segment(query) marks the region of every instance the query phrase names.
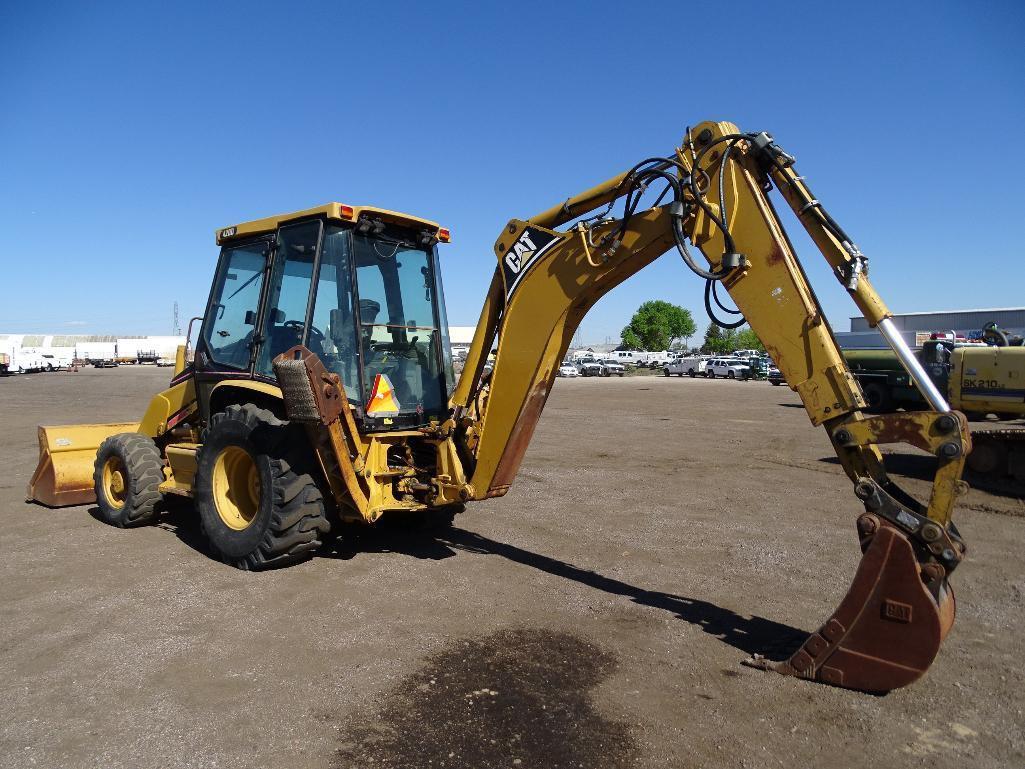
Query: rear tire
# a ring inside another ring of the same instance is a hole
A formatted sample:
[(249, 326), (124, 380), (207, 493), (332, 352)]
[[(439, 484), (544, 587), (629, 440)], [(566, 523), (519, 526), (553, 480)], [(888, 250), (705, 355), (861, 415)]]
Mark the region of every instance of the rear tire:
[(197, 456), (195, 496), (203, 531), (212, 548), (226, 563), (245, 570), (256, 570), (289, 565), (307, 558), (321, 546), (323, 537), (330, 531), (323, 496), (313, 477), (314, 461), (305, 432), (301, 427), (280, 420), (270, 411), (247, 404), (228, 406), (225, 411), (212, 415)]
[(94, 485), (100, 517), (107, 523), (122, 528), (144, 525), (152, 521), (156, 514), (155, 509), (161, 498), (158, 486), (164, 481), (162, 454), (152, 439), (139, 433), (122, 433), (107, 438), (99, 447), (94, 466)]

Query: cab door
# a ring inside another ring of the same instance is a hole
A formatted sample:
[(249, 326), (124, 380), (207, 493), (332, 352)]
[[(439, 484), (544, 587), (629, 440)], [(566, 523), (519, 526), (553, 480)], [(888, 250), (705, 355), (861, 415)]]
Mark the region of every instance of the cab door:
[(196, 347), (194, 374), (201, 418), (205, 421), (210, 417), (210, 393), (215, 385), (226, 378), (250, 378), (254, 356), (259, 347), (260, 339), (257, 327), (268, 262), (273, 243), (265, 238), (225, 247), (222, 250)]
[(256, 330), (257, 319), (267, 262), (269, 244), (264, 240), (226, 248), (222, 251), (197, 349), (200, 370), (207, 369), (249, 372), (253, 353), (259, 340)]
[(324, 332), (320, 329), (311, 329), (312, 299), (314, 294), (317, 260), (323, 224), (319, 219), (280, 227), (277, 236), (274, 257), (267, 288), (266, 309), (261, 321), (262, 331), (255, 369), (255, 375), (275, 381), (272, 359), (296, 345), (304, 345), (323, 358)]

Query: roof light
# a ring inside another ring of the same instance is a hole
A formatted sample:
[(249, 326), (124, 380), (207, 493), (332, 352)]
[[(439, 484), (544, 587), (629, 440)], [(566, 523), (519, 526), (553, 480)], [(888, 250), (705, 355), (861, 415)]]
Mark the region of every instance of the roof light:
[(352, 220), (354, 216), (354, 211), (353, 207), (346, 205), (340, 205), (339, 210), (341, 218)]
[(445, 228), (439, 228), (437, 236), (440, 242), (446, 243), (450, 243), (450, 233), (449, 229)]

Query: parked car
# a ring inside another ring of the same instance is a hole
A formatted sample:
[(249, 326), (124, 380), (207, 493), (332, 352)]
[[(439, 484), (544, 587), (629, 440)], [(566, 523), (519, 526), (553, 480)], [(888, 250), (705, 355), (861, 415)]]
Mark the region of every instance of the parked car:
[(557, 376), (562, 377), (580, 377), (580, 372), (577, 367), (568, 362), (564, 361), (557, 372)]
[(580, 375), (585, 377), (600, 376), (608, 376), (604, 365), (596, 361), (590, 361), (579, 364), (579, 369)]
[(733, 379), (746, 379), (750, 378), (751, 372), (750, 366), (745, 360), (737, 358), (715, 358), (706, 362), (705, 376), (711, 379), (718, 377)]
[(773, 364), (769, 358), (765, 356), (754, 356), (747, 359), (748, 364), (751, 370), (751, 378), (756, 379), (766, 379), (769, 371)]
[(778, 386), (782, 384), (786, 384), (786, 381), (780, 370), (775, 365), (771, 365), (767, 377), (768, 382), (774, 386)]
[(673, 351), (663, 350), (663, 351), (648, 352), (646, 363), (642, 364), (653, 369), (661, 368), (672, 360), (674, 356)]
[(626, 369), (624, 365), (615, 360), (607, 359), (601, 362), (605, 369), (605, 376), (610, 376), (615, 375), (621, 377), (625, 375)]
[(21, 348), (23, 349), (17, 350), (13, 360), (9, 365), (10, 371), (20, 374), (33, 373), (46, 370), (46, 363), (43, 357), (34, 349)]
[(51, 353), (41, 353), (42, 363), (41, 370), (52, 371), (70, 367), (70, 360)]
[(682, 376), (686, 374), (692, 378), (700, 374), (705, 376), (706, 366), (709, 359), (707, 356), (688, 356), (686, 357), (681, 357), (669, 362), (663, 369), (665, 376), (675, 375)]
[(646, 363), (651, 353), (645, 351), (623, 350), (615, 350), (607, 354), (604, 362), (614, 362), (620, 364), (642, 365)]

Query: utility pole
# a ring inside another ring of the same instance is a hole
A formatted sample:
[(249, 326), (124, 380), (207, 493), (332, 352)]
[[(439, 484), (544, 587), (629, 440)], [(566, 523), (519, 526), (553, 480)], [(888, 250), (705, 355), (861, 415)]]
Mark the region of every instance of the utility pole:
[(173, 317), (172, 336), (181, 336), (179, 308), (178, 302), (176, 300), (173, 305)]

